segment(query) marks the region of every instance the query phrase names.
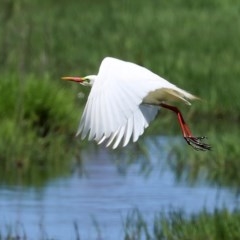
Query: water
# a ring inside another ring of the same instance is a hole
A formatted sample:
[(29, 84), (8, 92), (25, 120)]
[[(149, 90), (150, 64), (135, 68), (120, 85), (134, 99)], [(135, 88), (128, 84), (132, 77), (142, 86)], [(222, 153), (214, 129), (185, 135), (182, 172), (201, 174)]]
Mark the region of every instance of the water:
[[(213, 211), (216, 208), (226, 207), (230, 209), (234, 208), (237, 200), (229, 190), (210, 186), (205, 182), (192, 185), (185, 182), (177, 182), (174, 174), (166, 163), (166, 150), (164, 153), (164, 146), (168, 144), (169, 139), (165, 138), (160, 138), (157, 140), (162, 148), (157, 147), (155, 141), (146, 141), (147, 148), (150, 153), (148, 161), (150, 161), (151, 170), (150, 174), (141, 174), (141, 161), (134, 161), (128, 168), (124, 161), (127, 156), (126, 152), (133, 151), (133, 148), (127, 148), (125, 152), (121, 154), (123, 164), (116, 167), (115, 159), (119, 158), (114, 151), (110, 151), (102, 147), (98, 147), (95, 151), (91, 148), (87, 149), (82, 152), (82, 159), (84, 163), (84, 175), (79, 175), (79, 171), (75, 171), (71, 176), (49, 182), (44, 188), (39, 189), (31, 188), (2, 186), (0, 189), (0, 217), (1, 234), (8, 234), (10, 226), (12, 232), (21, 235), (26, 234), (28, 239), (38, 239), (41, 237), (55, 239), (76, 239), (76, 233), (73, 224), (77, 225), (81, 239), (96, 239), (100, 236), (104, 239), (122, 239), (124, 235), (124, 223), (128, 214), (134, 209), (138, 208), (148, 223), (151, 224), (155, 214), (164, 211), (171, 209), (182, 209), (187, 213), (196, 213), (205, 208), (209, 211)], [(138, 159), (145, 158), (139, 154)]]

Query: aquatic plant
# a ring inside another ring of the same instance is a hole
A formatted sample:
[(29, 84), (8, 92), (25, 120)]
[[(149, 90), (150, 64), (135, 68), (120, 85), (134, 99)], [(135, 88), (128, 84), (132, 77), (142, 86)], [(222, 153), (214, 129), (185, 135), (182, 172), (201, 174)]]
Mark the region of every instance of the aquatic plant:
[(70, 161), (76, 149), (73, 145), (77, 144), (74, 140), (74, 136), (81, 108), (77, 103), (76, 98), (69, 89), (63, 87), (55, 80), (48, 77), (38, 79), (32, 76), (28, 76), (23, 79), (17, 77), (8, 75), (8, 77), (3, 77), (0, 82), (1, 95), (0, 96), (0, 135), (2, 136), (0, 140), (0, 145), (1, 183), (17, 181), (17, 178), (21, 177), (23, 182), (34, 182), (38, 178), (43, 179), (48, 175), (54, 176), (66, 172), (69, 167)]
[(205, 210), (202, 211), (198, 214), (194, 214), (187, 216), (184, 211), (178, 210), (172, 210), (167, 213), (160, 213), (155, 216), (153, 222), (153, 227), (149, 227), (150, 225), (144, 218), (139, 210), (135, 210), (131, 213), (129, 215), (125, 222), (125, 240), (146, 239), (162, 240), (166, 239), (170, 240), (179, 239), (177, 240), (196, 239), (209, 239), (216, 240), (223, 239), (221, 240), (238, 239), (240, 232), (239, 226), (240, 220), (240, 213), (237, 209), (231, 213), (229, 210), (225, 209), (220, 210), (216, 209), (213, 213), (210, 213)]
[[(240, 165), (239, 161), (240, 151), (239, 147), (237, 143), (240, 134), (238, 125), (233, 123), (229, 128), (229, 121), (219, 121), (217, 125), (212, 126), (209, 130), (208, 136), (208, 140), (212, 143), (213, 147), (212, 151), (206, 154), (205, 153), (201, 154), (198, 152), (188, 151), (188, 149), (184, 148), (179, 144), (174, 146), (169, 156), (169, 164), (174, 172), (176, 176), (176, 181), (185, 181), (189, 182), (193, 184), (199, 180), (203, 181), (207, 181), (214, 185), (225, 187), (229, 187), (237, 193), (239, 193), (240, 179), (239, 170), (240, 172)], [(210, 124), (205, 123), (207, 128)], [(204, 127), (204, 124), (201, 125)]]

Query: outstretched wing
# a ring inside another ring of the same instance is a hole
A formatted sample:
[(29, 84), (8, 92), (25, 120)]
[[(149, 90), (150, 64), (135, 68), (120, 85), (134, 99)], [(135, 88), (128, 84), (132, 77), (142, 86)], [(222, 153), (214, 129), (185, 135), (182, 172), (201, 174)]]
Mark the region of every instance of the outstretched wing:
[(94, 83), (88, 98), (81, 120), (77, 134), (81, 134), (83, 139), (88, 135), (88, 140), (95, 140), (99, 143), (106, 141), (108, 146), (112, 144), (115, 149), (120, 143), (122, 141), (124, 147), (130, 141), (131, 137), (135, 141), (143, 134), (144, 130), (155, 117), (159, 108), (158, 106), (141, 105), (143, 98), (151, 91), (153, 91), (161, 86), (159, 79), (160, 77), (148, 70), (135, 64), (111, 58), (105, 58), (101, 64), (97, 78)]
[(159, 109), (159, 107), (147, 105), (140, 105), (138, 109), (134, 112), (131, 115), (123, 126), (118, 128), (119, 129), (108, 138), (106, 138), (105, 134), (98, 142), (99, 144), (105, 141), (107, 147), (113, 144), (113, 149), (117, 148), (120, 143), (122, 142), (123, 147), (127, 145), (131, 138), (132, 136), (132, 141), (134, 142), (138, 140), (139, 136), (143, 135), (144, 129), (148, 127), (150, 122), (154, 119)]

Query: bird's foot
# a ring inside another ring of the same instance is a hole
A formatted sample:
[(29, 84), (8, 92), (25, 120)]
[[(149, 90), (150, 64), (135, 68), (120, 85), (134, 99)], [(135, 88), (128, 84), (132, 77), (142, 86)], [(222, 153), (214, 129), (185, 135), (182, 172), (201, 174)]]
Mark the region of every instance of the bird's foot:
[(202, 151), (211, 150), (211, 146), (208, 144), (202, 142), (202, 140), (208, 138), (206, 137), (199, 137), (187, 136), (189, 137), (184, 137), (188, 144), (194, 148), (194, 149), (199, 151), (200, 150)]

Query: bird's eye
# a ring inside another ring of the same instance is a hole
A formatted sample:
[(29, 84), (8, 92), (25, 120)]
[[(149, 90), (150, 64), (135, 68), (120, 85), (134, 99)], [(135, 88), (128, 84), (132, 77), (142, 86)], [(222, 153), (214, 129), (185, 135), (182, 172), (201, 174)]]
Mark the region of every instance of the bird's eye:
[(89, 84), (90, 83), (90, 79), (88, 78), (86, 78), (84, 82), (86, 83), (84, 84)]
[(90, 79), (88, 78), (84, 78), (84, 81), (80, 83), (84, 86), (90, 86), (91, 84), (90, 83)]

